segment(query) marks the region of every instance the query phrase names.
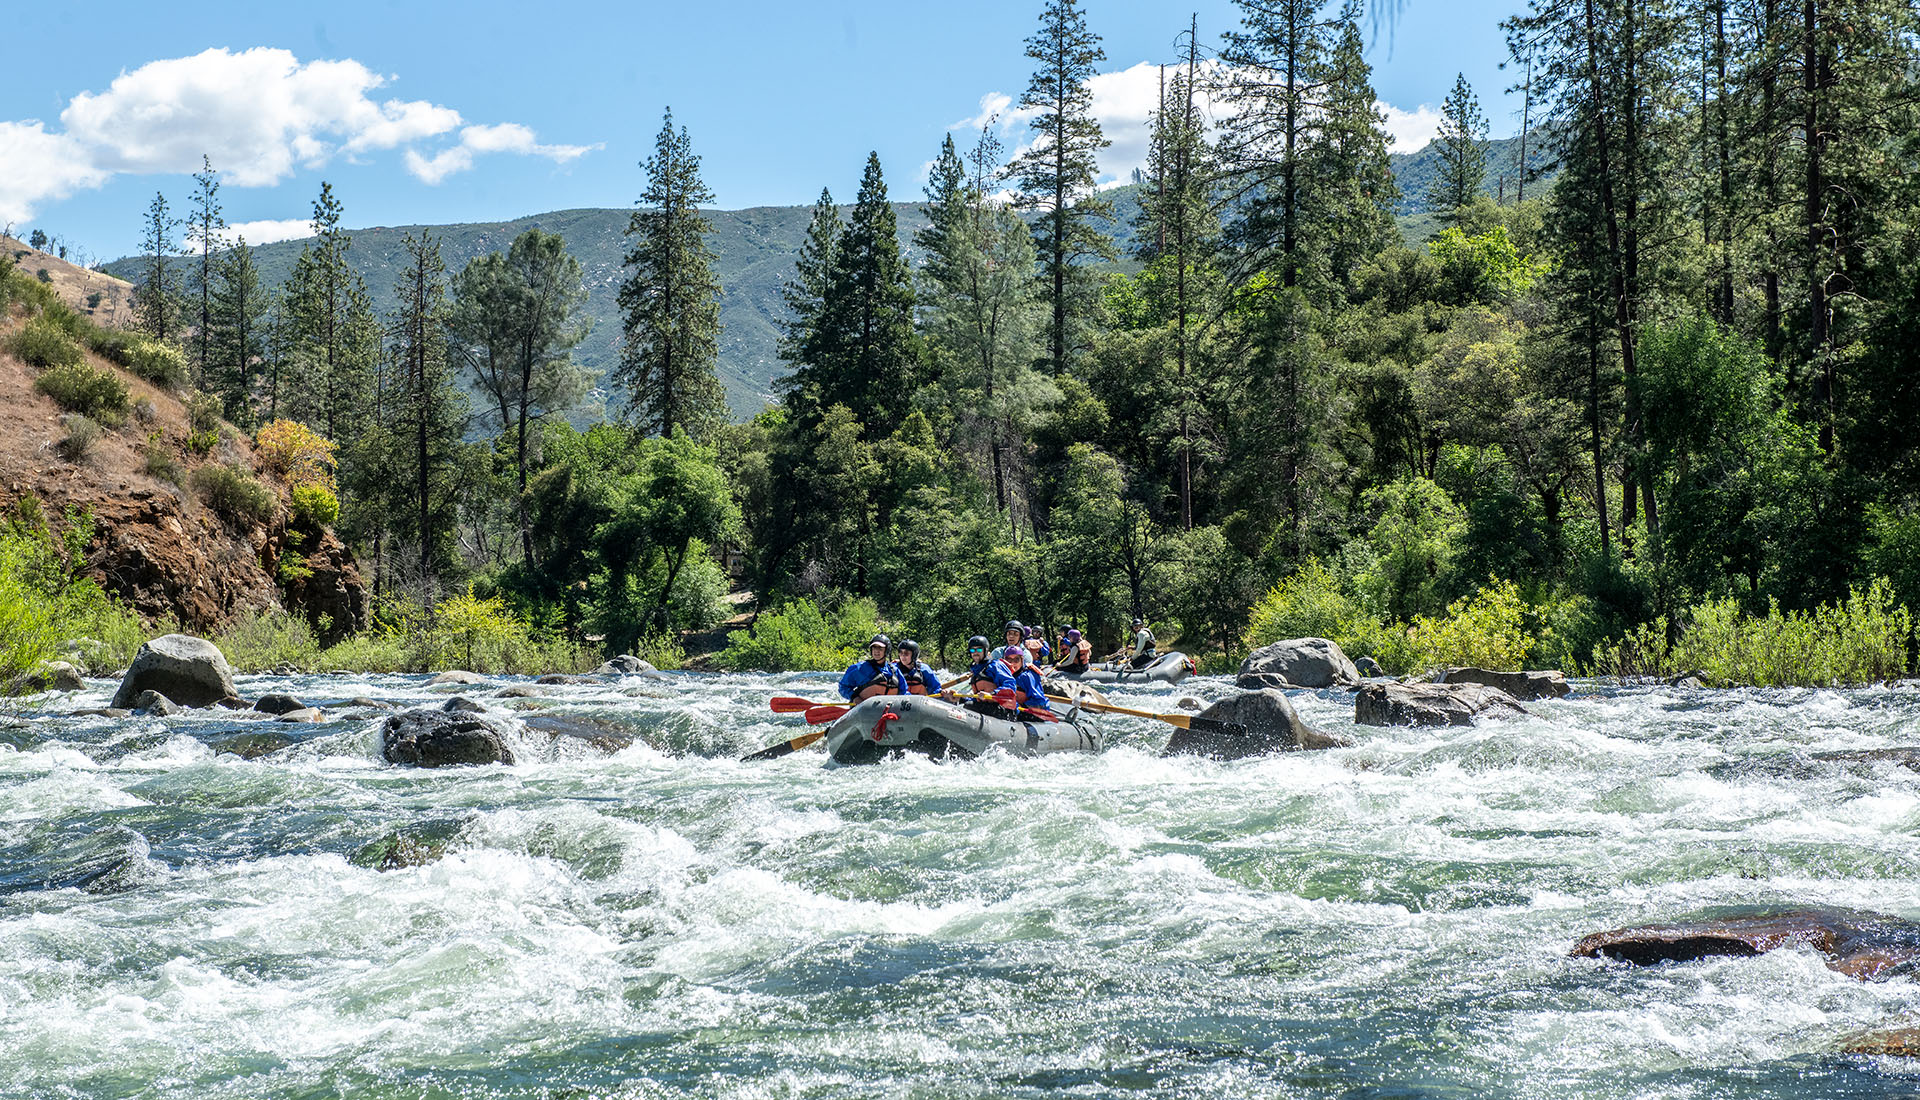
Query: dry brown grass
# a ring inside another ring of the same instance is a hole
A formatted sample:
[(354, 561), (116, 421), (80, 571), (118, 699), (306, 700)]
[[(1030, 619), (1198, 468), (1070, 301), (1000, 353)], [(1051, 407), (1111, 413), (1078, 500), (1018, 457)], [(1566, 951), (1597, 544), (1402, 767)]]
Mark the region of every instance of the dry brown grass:
[(37, 250), (10, 236), (0, 235), (0, 254), (13, 258), (19, 271), (32, 278), (43, 270), (47, 273), (47, 280), (70, 307), (103, 327), (124, 328), (133, 325), (133, 284), (103, 273), (85, 268), (51, 254)]

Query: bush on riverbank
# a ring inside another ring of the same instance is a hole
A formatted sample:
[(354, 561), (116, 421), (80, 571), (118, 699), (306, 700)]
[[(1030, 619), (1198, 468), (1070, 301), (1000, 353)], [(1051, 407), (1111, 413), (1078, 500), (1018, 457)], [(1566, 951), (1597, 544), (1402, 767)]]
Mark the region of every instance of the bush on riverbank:
[(1838, 605), (1823, 604), (1810, 612), (1781, 611), (1774, 603), (1765, 616), (1744, 616), (1732, 599), (1705, 602), (1689, 608), (1676, 628), (1664, 617), (1636, 628), (1615, 644), (1596, 647), (1593, 674), (1619, 677), (1672, 676), (1689, 672), (1704, 672), (1709, 682), (1719, 685), (1776, 686), (1830, 686), (1872, 683), (1899, 677), (1911, 669), (1912, 618), (1907, 608), (1896, 601), (1891, 583), (1878, 577), (1863, 591), (1855, 589)]
[(1252, 610), (1247, 637), (1251, 649), (1288, 638), (1327, 637), (1352, 656), (1371, 656), (1388, 672), (1401, 674), (1433, 666), (1471, 666), (1510, 671), (1522, 669), (1531, 653), (1558, 651), (1548, 643), (1555, 635), (1540, 611), (1529, 606), (1515, 583), (1491, 578), (1485, 587), (1448, 605), (1443, 615), (1417, 615), (1411, 624), (1386, 620), (1368, 610), (1362, 597), (1348, 588), (1332, 571), (1316, 560), (1269, 590)]
[(84, 573), (83, 551), (92, 535), (92, 524), (83, 516), (69, 514), (66, 527), (57, 537), (45, 522), (35, 498), (28, 497), (0, 525), (0, 686), (44, 660), (60, 659), (62, 643), (84, 638), (100, 643), (91, 660), (115, 667), (127, 663), (147, 635), (137, 615), (118, 604)]
[(801, 598), (759, 615), (750, 629), (732, 633), (726, 648), (714, 660), (719, 667), (734, 671), (840, 671), (859, 659), (868, 641), (881, 629), (875, 604), (869, 599), (847, 600), (829, 613), (811, 598)]

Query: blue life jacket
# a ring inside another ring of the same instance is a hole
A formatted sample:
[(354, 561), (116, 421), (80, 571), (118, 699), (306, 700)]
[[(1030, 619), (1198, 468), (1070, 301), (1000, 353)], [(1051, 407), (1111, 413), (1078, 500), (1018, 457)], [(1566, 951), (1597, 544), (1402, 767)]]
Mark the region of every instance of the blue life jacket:
[(1020, 705), (1027, 710), (1051, 713), (1049, 704), (1041, 678), (1035, 670), (1028, 668), (1022, 670), (1015, 679), (1015, 688), (1025, 696), (1020, 701)]
[(1019, 689), (1016, 677), (1004, 660), (996, 658), (987, 667), (984, 678), (991, 680), (997, 690), (1009, 688)]
[(938, 673), (922, 661), (914, 665), (897, 664), (898, 671), (908, 693), (912, 693), (915, 686), (923, 686), (928, 695), (938, 694), (941, 689), (941, 682)]
[(889, 686), (886, 694), (907, 694), (906, 685), (897, 666), (891, 662), (877, 664), (867, 658), (862, 658), (849, 667), (838, 683), (838, 690), (844, 699), (851, 701), (855, 693), (878, 680), (885, 680)]

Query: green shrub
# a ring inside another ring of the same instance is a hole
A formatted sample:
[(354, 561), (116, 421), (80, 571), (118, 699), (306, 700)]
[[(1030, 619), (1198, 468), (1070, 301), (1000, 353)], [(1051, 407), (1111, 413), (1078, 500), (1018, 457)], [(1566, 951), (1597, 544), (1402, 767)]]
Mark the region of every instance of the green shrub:
[(1324, 637), (1336, 642), (1350, 657), (1371, 656), (1387, 671), (1397, 673), (1412, 671), (1424, 658), (1418, 647), (1409, 640), (1407, 627), (1400, 623), (1384, 623), (1367, 611), (1333, 572), (1314, 559), (1303, 568), (1268, 591), (1251, 611), (1248, 632), (1250, 645), (1256, 647), (1291, 638)]
[(68, 433), (58, 444), (59, 454), (69, 462), (78, 463), (86, 459), (105, 433), (98, 423), (81, 414), (73, 413), (63, 417), (63, 423)]
[(481, 599), (470, 592), (444, 601), (430, 611), (409, 600), (386, 601), (375, 614), (382, 627), (346, 639), (320, 654), (320, 667), (370, 673), (443, 671), (455, 667), (484, 674), (590, 671), (604, 660), (598, 651), (556, 636), (542, 636), (496, 598)]
[(859, 658), (868, 640), (880, 629), (876, 607), (870, 599), (849, 600), (830, 615), (811, 599), (799, 599), (759, 615), (750, 629), (733, 633), (715, 663), (734, 671), (842, 670)]
[(1409, 641), (1429, 665), (1480, 667), (1498, 671), (1518, 671), (1524, 665), (1529, 643), (1522, 626), (1525, 608), (1515, 583), (1495, 580), (1471, 597), (1464, 597), (1451, 603), (1444, 618), (1417, 617), (1409, 631)]
[(117, 427), (124, 422), (130, 405), (130, 395), (125, 383), (110, 371), (97, 368), (80, 361), (44, 371), (35, 380), (35, 388), (53, 399), (65, 409), (82, 414), (107, 427)]
[(170, 345), (139, 336), (127, 346), (123, 358), (116, 360), (139, 377), (166, 388), (175, 389), (185, 384), (189, 373), (187, 356), (180, 350)]
[(246, 471), (230, 466), (210, 464), (195, 468), (190, 479), (192, 487), (216, 512), (229, 522), (238, 525), (264, 525), (272, 520), (277, 509), (277, 501), (273, 493)]
[(238, 617), (212, 639), (237, 673), (259, 673), (286, 665), (310, 671), (319, 666), (320, 648), (310, 627), (304, 619), (280, 609), (270, 609)]
[(193, 433), (214, 433), (217, 439), (222, 409), (220, 399), (215, 395), (199, 391), (195, 391), (187, 396), (186, 405), (189, 427)]
[(1594, 673), (1625, 677), (1701, 672), (1715, 684), (1763, 686), (1828, 686), (1885, 681), (1910, 672), (1914, 622), (1907, 608), (1896, 601), (1890, 582), (1876, 577), (1864, 592), (1855, 588), (1839, 606), (1823, 604), (1810, 612), (1782, 612), (1772, 603), (1766, 616), (1746, 616), (1732, 599), (1704, 602), (1690, 608), (1677, 628), (1664, 617), (1631, 630), (1613, 645), (1595, 647)]
[(631, 654), (663, 671), (679, 670), (685, 665), (686, 653), (675, 637), (669, 634), (662, 633), (642, 637)]
[(57, 537), (48, 528), (33, 497), (28, 497), (0, 527), (0, 686), (42, 661), (57, 658), (62, 642), (85, 637), (104, 643), (97, 660), (115, 667), (129, 662), (135, 650), (149, 636), (136, 613), (113, 600), (85, 572), (85, 549), (92, 537), (92, 522), (83, 514), (68, 512), (66, 526)]
[(82, 350), (65, 330), (42, 315), (31, 319), (17, 332), (6, 340), (6, 350), (29, 365), (43, 370), (81, 364), (83, 360)]
[(298, 523), (313, 528), (330, 527), (338, 518), (340, 506), (336, 496), (324, 486), (313, 484), (294, 485), (291, 491), (293, 519)]
[(177, 485), (183, 484), (184, 478), (182, 469), (178, 461), (166, 447), (160, 432), (150, 432), (145, 453), (144, 472), (149, 476)]

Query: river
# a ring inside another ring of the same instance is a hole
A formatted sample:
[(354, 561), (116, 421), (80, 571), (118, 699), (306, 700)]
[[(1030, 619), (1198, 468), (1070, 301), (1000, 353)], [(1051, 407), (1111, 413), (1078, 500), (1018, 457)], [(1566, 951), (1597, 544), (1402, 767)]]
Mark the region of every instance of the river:
[[(1584, 933), (1740, 906), (1835, 905), (1920, 918), (1920, 776), (1892, 765), (1820, 763), (1812, 751), (1920, 744), (1920, 685), (1845, 691), (1694, 691), (1590, 685), (1517, 721), (1438, 730), (1355, 728), (1350, 694), (1294, 693), (1303, 717), (1354, 746), (1230, 763), (1158, 756), (1169, 727), (1129, 717), (1102, 721), (1112, 746), (1101, 755), (827, 768), (818, 749), (752, 765), (736, 757), (805, 728), (765, 706), (776, 692), (831, 697), (831, 676), (674, 676), (564, 687), (536, 700), (491, 698), (502, 682), (458, 690), (518, 718), (550, 713), (625, 729), (637, 740), (614, 755), (529, 735), (516, 766), (410, 771), (380, 761), (377, 717), (270, 728), (298, 743), (251, 761), (209, 747), (257, 725), (217, 711), (121, 720), (65, 716), (106, 702), (114, 686), (11, 703), (0, 715), (0, 1097), (173, 1097), (1783, 1097), (1915, 1095), (1920, 1066), (1835, 1053), (1845, 1035), (1920, 1020), (1920, 982), (1851, 980), (1802, 949), (1649, 968), (1565, 957)], [(452, 694), (417, 677), (242, 677), (245, 696), (283, 690), (324, 705), (359, 696), (423, 705)], [(379, 871), (355, 854), (398, 831), (446, 848), (433, 862)], [(1232, 693), (1228, 680), (1113, 692), (1115, 702), (1158, 709)]]

